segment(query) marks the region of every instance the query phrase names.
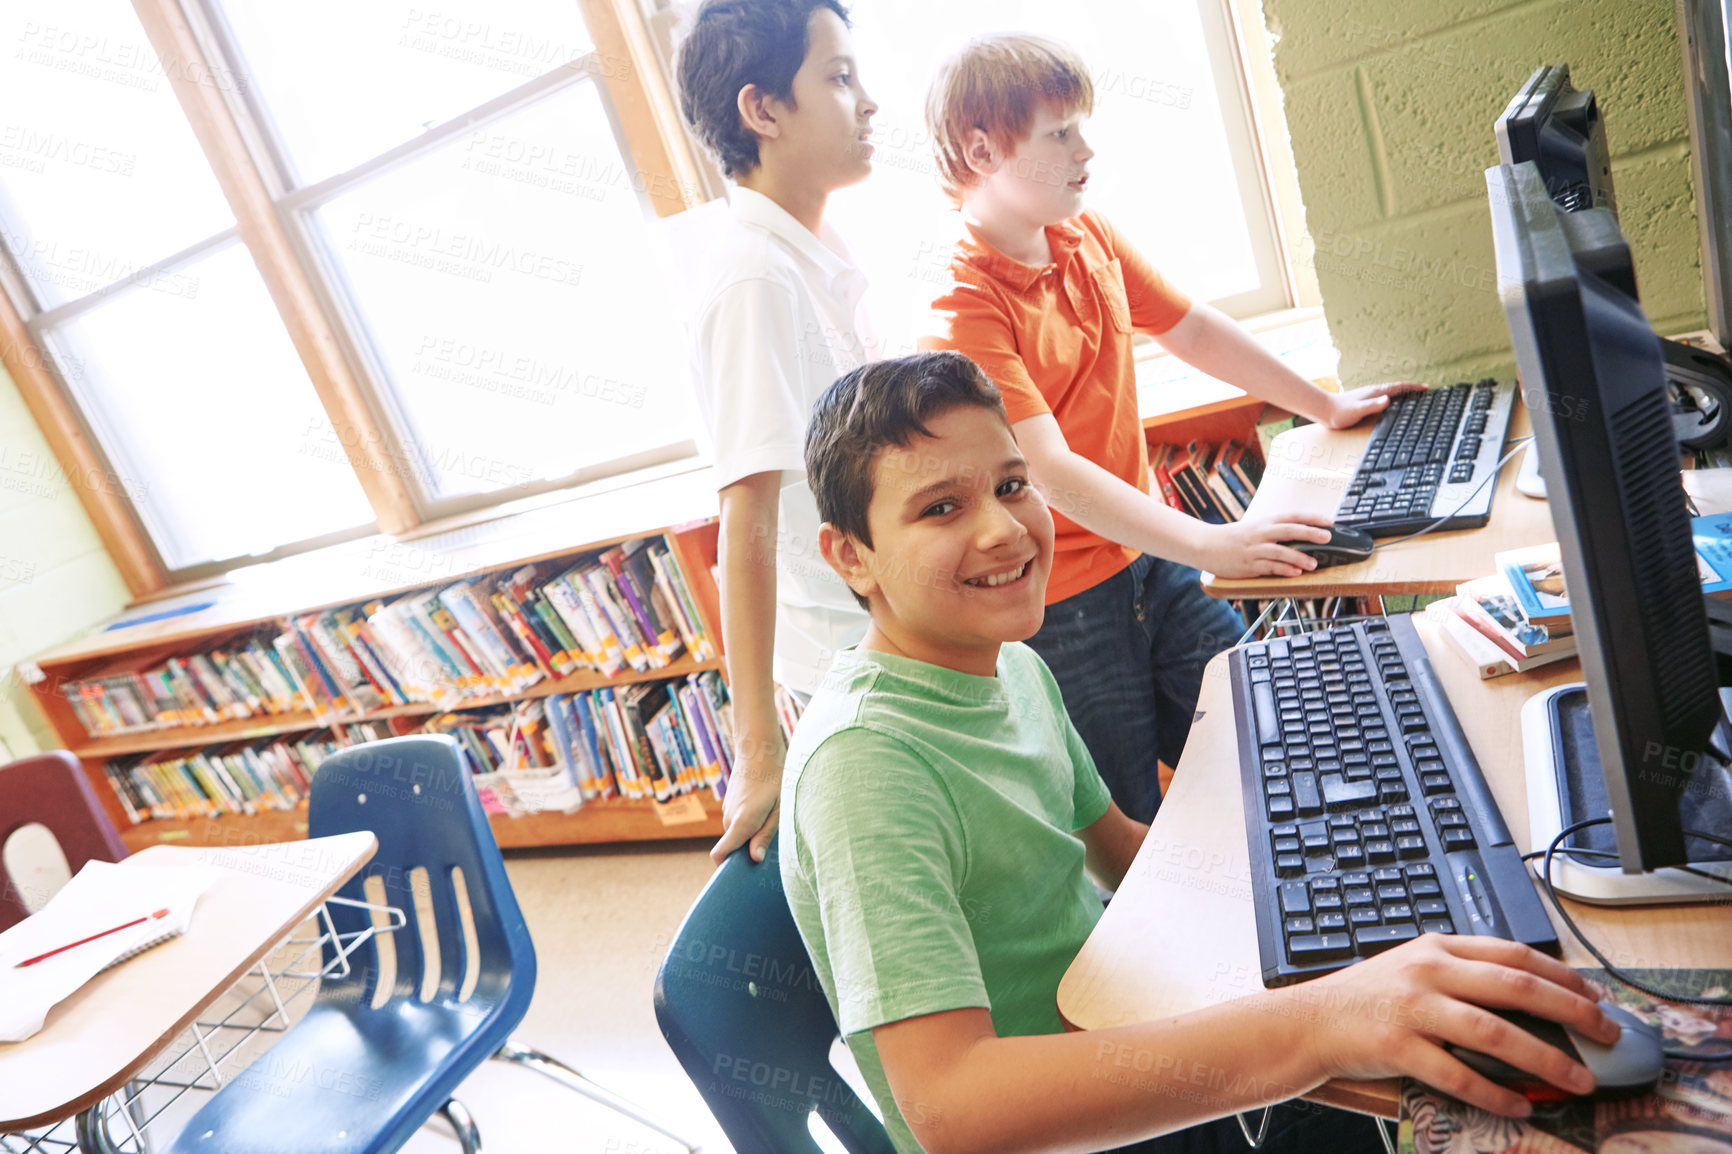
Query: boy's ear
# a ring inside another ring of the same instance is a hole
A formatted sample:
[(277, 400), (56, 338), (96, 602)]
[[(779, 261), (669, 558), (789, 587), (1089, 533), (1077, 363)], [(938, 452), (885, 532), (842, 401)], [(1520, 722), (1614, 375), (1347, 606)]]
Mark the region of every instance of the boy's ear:
[(780, 126), (776, 116), (775, 98), (764, 91), (755, 84), (747, 84), (737, 94), (737, 108), (743, 124), (750, 131), (760, 138), (773, 139), (780, 135)]
[(859, 596), (868, 597), (879, 587), (865, 556), (866, 550), (853, 537), (842, 532), (829, 522), (824, 522), (819, 529), (818, 542), (820, 550), (828, 564)]
[(987, 133), (982, 129), (976, 128), (970, 131), (964, 145), (963, 158), (971, 170), (981, 176), (989, 176), (1001, 166), (1003, 160)]

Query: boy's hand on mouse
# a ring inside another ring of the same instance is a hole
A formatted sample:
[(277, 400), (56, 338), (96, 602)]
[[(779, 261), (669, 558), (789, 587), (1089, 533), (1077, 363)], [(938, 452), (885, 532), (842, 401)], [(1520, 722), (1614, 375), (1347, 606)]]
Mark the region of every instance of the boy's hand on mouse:
[(1491, 1012), (1497, 1009), (1518, 1009), (1554, 1020), (1586, 1037), (1611, 1044), (1619, 1037), (1619, 1027), (1599, 1009), (1596, 992), (1568, 966), (1519, 943), (1491, 937), (1431, 934), (1316, 981), (1278, 992), (1294, 999), (1293, 1013), (1305, 1015), (1314, 1056), (1326, 1076), (1357, 1078), (1409, 1075), (1465, 1102), (1506, 1116), (1527, 1116), (1532, 1107), (1519, 1092), (1491, 1083), (1442, 1048), (1446, 1042), (1488, 1054), (1574, 1093), (1591, 1093), (1595, 1082), (1587, 1069), (1554, 1047)]
[(1350, 428), (1366, 418), (1379, 414), (1388, 406), (1390, 397), (1400, 394), (1425, 390), (1427, 385), (1416, 382), (1388, 382), (1364, 387), (1339, 394), (1328, 394), (1328, 410), (1319, 416), (1319, 422), (1330, 428), (1339, 430)]
[(779, 803), (785, 747), (778, 741), (775, 748), (758, 750), (736, 749), (733, 770), (729, 777), (723, 808), (724, 833), (710, 852), (713, 861), (719, 866), (733, 850), (749, 843), (749, 854), (756, 863), (762, 861), (779, 823)]
[(1210, 527), (1202, 543), (1203, 563), (1197, 566), (1221, 578), (1246, 578), (1264, 576), (1297, 576), (1316, 567), (1316, 560), (1279, 542), (1301, 540), (1325, 543), (1331, 539), (1329, 516), (1308, 514), (1288, 514), (1276, 519), (1239, 521), (1228, 525)]

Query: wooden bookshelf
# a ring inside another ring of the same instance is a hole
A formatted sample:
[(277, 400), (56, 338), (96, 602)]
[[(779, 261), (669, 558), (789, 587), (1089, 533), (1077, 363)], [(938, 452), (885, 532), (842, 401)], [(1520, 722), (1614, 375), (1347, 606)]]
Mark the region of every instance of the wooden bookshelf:
[[(720, 651), (719, 598), (711, 573), (717, 554), (716, 498), (709, 469), (690, 469), (637, 484), (597, 487), (572, 499), (406, 541), (375, 537), (239, 572), (226, 582), (135, 605), (108, 629), (100, 629), (18, 666), (38, 706), (62, 746), (78, 756), (98, 796), (133, 851), (153, 844), (238, 845), (306, 837), (306, 809), (131, 824), (103, 769), (108, 759), (126, 754), (187, 749), (340, 725), (477, 709), (552, 695), (723, 670), (723, 662), (683, 655), (666, 667), (608, 677), (590, 671), (544, 681), (515, 694), (466, 699), (442, 705), (415, 703), (339, 715), (302, 712), (97, 737), (90, 736), (61, 692), (61, 685), (108, 673), (152, 668), (168, 658), (243, 640), (256, 631), (276, 631), (288, 617), (436, 587), (537, 562), (577, 558), (638, 538), (666, 536), (673, 544), (712, 643)], [(621, 798), (589, 801), (574, 813), (544, 812), (519, 817), (493, 816), (491, 823), (501, 847), (526, 847), (721, 835), (721, 805), (707, 790), (669, 810), (651, 801)], [(134, 624), (127, 622), (191, 605), (196, 611)]]

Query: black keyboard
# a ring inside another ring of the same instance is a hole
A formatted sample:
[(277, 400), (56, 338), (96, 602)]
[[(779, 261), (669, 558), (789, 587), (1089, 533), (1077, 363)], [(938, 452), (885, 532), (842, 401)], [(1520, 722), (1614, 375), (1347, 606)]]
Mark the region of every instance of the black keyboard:
[(1443, 519), (1440, 529), (1476, 528), (1488, 522), (1495, 483), (1480, 484), (1497, 468), (1513, 409), (1517, 383), (1488, 379), (1396, 396), (1382, 415), (1335, 514), (1335, 524), (1357, 528), (1377, 537), (1415, 532)]
[(1252, 884), (1264, 981), (1270, 988), (1319, 976), (1428, 932), (1486, 934), (1517, 940), (1555, 955), (1560, 951), (1555, 933), (1408, 616), (1376, 619), (1245, 645), (1228, 656), (1238, 735)]

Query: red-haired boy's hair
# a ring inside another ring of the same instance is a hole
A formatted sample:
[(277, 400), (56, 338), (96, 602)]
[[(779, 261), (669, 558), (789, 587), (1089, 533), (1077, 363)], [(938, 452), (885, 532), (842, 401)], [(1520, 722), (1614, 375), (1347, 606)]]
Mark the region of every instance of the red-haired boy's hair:
[(983, 130), (994, 146), (1007, 152), (1028, 136), (1036, 114), (1048, 107), (1065, 114), (1078, 110), (1086, 116), (1093, 112), (1094, 88), (1084, 63), (1074, 51), (1057, 41), (1029, 34), (999, 34), (975, 39), (941, 65), (928, 90), (925, 113), (927, 131), (933, 142), (939, 180), (946, 193), (958, 202), (979, 179), (964, 157), (973, 130)]

